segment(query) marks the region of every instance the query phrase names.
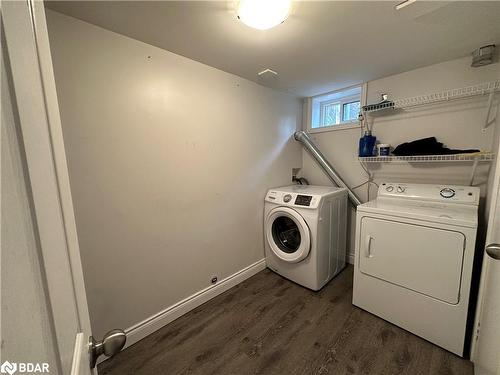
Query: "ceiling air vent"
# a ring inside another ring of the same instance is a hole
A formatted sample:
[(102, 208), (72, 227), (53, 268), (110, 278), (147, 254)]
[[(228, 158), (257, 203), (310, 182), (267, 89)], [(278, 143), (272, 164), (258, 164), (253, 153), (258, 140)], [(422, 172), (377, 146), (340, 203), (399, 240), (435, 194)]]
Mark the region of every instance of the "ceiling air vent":
[(472, 61), (471, 66), (474, 67), (478, 67), (490, 64), (493, 62), (494, 55), (495, 49), (495, 45), (491, 44), (493, 45), (489, 45), (481, 47), (472, 52)]
[(271, 69), (266, 69), (258, 73), (258, 76), (262, 78), (268, 78), (275, 77), (279, 74), (277, 72)]

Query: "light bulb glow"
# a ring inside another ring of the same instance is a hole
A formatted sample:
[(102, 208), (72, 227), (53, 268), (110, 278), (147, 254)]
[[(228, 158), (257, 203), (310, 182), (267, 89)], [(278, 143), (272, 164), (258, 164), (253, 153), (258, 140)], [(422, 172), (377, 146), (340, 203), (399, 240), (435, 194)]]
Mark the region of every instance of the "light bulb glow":
[(238, 6), (238, 16), (241, 21), (248, 26), (261, 30), (266, 30), (278, 25), (284, 21), (288, 16), (291, 4), (291, 0), (240, 0)]

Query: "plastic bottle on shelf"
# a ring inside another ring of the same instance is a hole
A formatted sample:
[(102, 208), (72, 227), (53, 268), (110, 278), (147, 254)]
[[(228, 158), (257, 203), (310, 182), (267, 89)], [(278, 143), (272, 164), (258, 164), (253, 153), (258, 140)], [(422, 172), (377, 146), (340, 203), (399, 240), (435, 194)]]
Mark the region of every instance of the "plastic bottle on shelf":
[(372, 135), (370, 131), (365, 131), (365, 133), (363, 137), (359, 139), (359, 156), (362, 157), (370, 157), (374, 155), (375, 144), (376, 142), (376, 137)]

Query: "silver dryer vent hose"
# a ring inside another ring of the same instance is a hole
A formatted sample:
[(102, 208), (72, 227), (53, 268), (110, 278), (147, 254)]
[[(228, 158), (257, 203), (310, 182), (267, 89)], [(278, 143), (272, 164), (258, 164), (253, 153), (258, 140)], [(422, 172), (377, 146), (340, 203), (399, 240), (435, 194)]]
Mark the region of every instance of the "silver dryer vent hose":
[(360, 199), (357, 196), (345, 183), (336, 171), (313, 142), (306, 132), (302, 131), (296, 131), (294, 135), (295, 140), (301, 143), (304, 147), (311, 155), (317, 162), (334, 184), (340, 187), (346, 188), (348, 191), (348, 195), (351, 202), (356, 206), (360, 205), (361, 203)]

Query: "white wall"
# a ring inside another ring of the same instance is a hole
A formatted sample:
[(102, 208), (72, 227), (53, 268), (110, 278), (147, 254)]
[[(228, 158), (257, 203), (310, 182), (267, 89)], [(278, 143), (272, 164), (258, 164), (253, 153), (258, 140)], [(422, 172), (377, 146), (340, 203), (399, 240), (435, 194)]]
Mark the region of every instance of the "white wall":
[(49, 31), (78, 231), (93, 331), (98, 338), (107, 330), (116, 327), (126, 328), (210, 285), (212, 275), (222, 279), (263, 258), (263, 197), (268, 188), (290, 183), (291, 169), (301, 167), (301, 150), (291, 136), (301, 125), (301, 104), (298, 99), (177, 55), (55, 12), (47, 11)]
[[(490, 126), (483, 134), (482, 129), (486, 115), (487, 97), (481, 97), (420, 108), (386, 116), (370, 117), (374, 123), (373, 132), (380, 142), (396, 146), (400, 143), (430, 136), (434, 136), (450, 148), (478, 148), (485, 151), (493, 150), (493, 142), (494, 126)], [(470, 58), (466, 57), (422, 68), (369, 82), (367, 86), (367, 103), (379, 102), (381, 93), (388, 93), (390, 98), (405, 98), (447, 89), (461, 87), (498, 79), (498, 63), (479, 68), (470, 68)], [(468, 184), (471, 167), (471, 163), (456, 163), (428, 164), (421, 163), (409, 165), (392, 164), (373, 165), (371, 170), (375, 172), (374, 178), (375, 182), (392, 181), (427, 183)], [(358, 143), (360, 136), (360, 128), (314, 133), (312, 138), (349, 186), (356, 186), (368, 178), (357, 160)], [(302, 176), (308, 178), (312, 184), (330, 184), (329, 180), (313, 159), (304, 150)], [(479, 166), (474, 184), (481, 187), (483, 196), (488, 178), (489, 164), (485, 163)], [(354, 210), (351, 210), (350, 223), (350, 249), (354, 251)], [(356, 190), (362, 200), (366, 202), (368, 190), (366, 186)], [(372, 186), (370, 193), (372, 199), (376, 193), (376, 187)]]

